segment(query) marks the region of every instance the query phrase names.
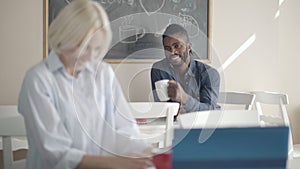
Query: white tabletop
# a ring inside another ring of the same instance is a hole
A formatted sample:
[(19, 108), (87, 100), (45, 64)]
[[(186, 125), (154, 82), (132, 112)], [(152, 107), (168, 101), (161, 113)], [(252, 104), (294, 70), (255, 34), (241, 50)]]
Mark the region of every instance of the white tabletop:
[(0, 135), (3, 136), (11, 136), (9, 135), (18, 136), (22, 136), (26, 135), (25, 125), (24, 122), (23, 117), (19, 114), (17, 110), (17, 106), (0, 106)]
[(300, 169), (300, 158), (296, 158), (298, 159), (294, 159), (288, 160), (287, 165), (287, 169)]
[[(27, 149), (28, 145), (26, 137), (26, 133), (24, 121), (22, 116), (18, 113), (16, 105), (0, 105), (0, 136), (14, 136), (12, 139), (12, 148), (14, 151), (20, 149)], [(0, 138), (0, 149), (2, 149), (2, 138)], [(20, 137), (15, 137), (15, 136), (19, 136)]]

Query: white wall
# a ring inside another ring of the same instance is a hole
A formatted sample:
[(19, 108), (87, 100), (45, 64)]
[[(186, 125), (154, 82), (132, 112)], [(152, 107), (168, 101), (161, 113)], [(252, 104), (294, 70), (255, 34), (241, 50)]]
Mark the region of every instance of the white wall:
[(225, 90), (251, 91), (252, 90), (273, 90), (278, 91), (280, 84), (279, 85), (280, 80), (279, 76), (273, 76), (281, 71), (277, 69), (279, 64), (278, 59), (278, 21), (273, 19), (277, 9), (278, 4), (276, 0), (246, 0), (241, 1), (235, 0), (214, 0), (213, 33), (213, 43), (218, 55), (212, 58), (215, 59), (219, 59), (222, 64), (246, 41), (254, 34), (256, 38), (255, 41), (231, 64), (224, 70), (224, 75), (223, 79), (225, 83)]
[[(217, 53), (213, 57), (212, 65), (218, 68), (223, 63), (250, 37), (255, 34), (256, 38), (252, 45), (231, 64), (226, 68), (222, 74), (222, 90), (229, 90), (247, 91), (256, 90), (263, 90), (280, 91), (288, 93), (290, 97), (290, 103), (289, 110), (292, 118), (294, 133), (294, 139), (300, 143), (300, 135), (295, 135), (296, 131), (300, 132), (299, 116), (300, 110), (299, 102), (300, 92), (299, 85), (300, 81), (297, 75), (299, 71), (297, 63), (300, 59), (297, 56), (300, 35), (299, 30), (300, 25), (296, 18), (300, 15), (299, 6), (300, 1), (296, 0), (287, 0), (280, 6), (281, 14), (278, 19), (273, 19), (278, 9), (278, 0), (213, 0), (213, 46)], [(0, 104), (16, 104), (19, 90), (24, 73), (30, 66), (42, 59), (42, 0), (29, 0), (25, 1), (13, 0), (2, 0), (0, 3), (0, 17), (1, 21), (0, 32), (0, 49), (1, 53), (0, 72), (0, 79), (1, 83), (0, 94)], [(136, 101), (140, 100), (147, 101), (151, 92), (149, 80), (149, 71), (151, 64), (125, 64), (121, 65), (113, 65), (123, 87), (125, 93), (131, 100)], [(130, 83), (133, 78), (136, 82)]]
[(120, 82), (123, 89), (124, 93), (128, 100), (133, 101), (153, 101), (152, 91), (150, 81), (150, 73), (152, 64), (112, 64), (113, 68)]
[(300, 21), (298, 18), (300, 15), (300, 0), (285, 0), (280, 7), (279, 28), (279, 48), (280, 62), (281, 64), (279, 68), (277, 68), (281, 70), (282, 91), (288, 93), (290, 101), (289, 110), (291, 118), (290, 118), (292, 122), (292, 126), (294, 130), (294, 137), (293, 139), (300, 143), (300, 108), (300, 77), (299, 79), (300, 69), (299, 67), (300, 59), (299, 51), (300, 47)]
[(28, 0), (24, 1), (16, 0), (0, 0), (0, 19), (1, 23), (0, 28), (0, 56), (1, 60), (0, 65), (0, 79), (1, 83), (0, 92), (0, 104), (16, 104), (20, 87), (22, 82), (25, 71), (32, 65), (42, 59), (42, 0)]

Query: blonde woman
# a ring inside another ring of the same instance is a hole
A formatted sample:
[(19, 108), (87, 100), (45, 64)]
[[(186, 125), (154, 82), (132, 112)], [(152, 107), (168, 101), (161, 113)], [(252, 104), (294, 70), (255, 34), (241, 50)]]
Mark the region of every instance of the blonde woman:
[[(92, 169), (103, 168), (142, 169), (153, 165), (151, 157), (140, 154), (147, 148), (147, 145), (139, 139), (139, 132), (122, 91), (113, 71), (109, 65), (100, 61), (108, 50), (112, 36), (107, 15), (102, 7), (96, 2), (88, 0), (74, 0), (62, 10), (52, 23), (49, 29), (49, 43), (52, 50), (47, 58), (31, 68), (25, 75), (19, 98), (19, 112), (24, 116), (29, 144), (29, 151), (27, 157), (27, 169), (60, 169), (87, 168)], [(124, 155), (134, 154), (135, 158)]]

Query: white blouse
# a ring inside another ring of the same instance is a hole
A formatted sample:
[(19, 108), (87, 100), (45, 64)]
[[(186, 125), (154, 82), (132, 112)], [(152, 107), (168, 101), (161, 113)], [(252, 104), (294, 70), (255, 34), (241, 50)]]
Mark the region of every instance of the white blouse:
[(139, 139), (139, 130), (131, 113), (118, 81), (111, 67), (106, 63), (92, 63), (79, 73), (78, 77), (76, 78), (68, 74), (56, 53), (52, 51), (48, 58), (36, 65), (27, 72), (24, 79), (19, 98), (18, 110), (24, 116), (29, 144), (29, 152), (27, 156), (27, 169), (37, 168), (50, 169), (73, 169), (79, 164), (84, 154), (97, 155), (119, 155), (133, 151), (142, 151), (147, 146), (143, 141)]

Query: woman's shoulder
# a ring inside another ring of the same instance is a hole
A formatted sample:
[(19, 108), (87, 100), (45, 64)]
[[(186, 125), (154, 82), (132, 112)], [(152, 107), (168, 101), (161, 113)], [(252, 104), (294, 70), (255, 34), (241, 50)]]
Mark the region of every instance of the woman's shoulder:
[(34, 81), (35, 81), (39, 79), (42, 80), (40, 79), (45, 79), (45, 80), (50, 77), (49, 76), (50, 71), (48, 70), (44, 60), (42, 61), (41, 61), (30, 68), (26, 71), (24, 79), (28, 79), (28, 80), (33, 82)]
[(44, 61), (40, 61), (40, 62), (36, 64), (29, 68), (26, 72), (26, 76), (33, 76), (38, 75), (42, 73), (44, 71), (45, 65)]

